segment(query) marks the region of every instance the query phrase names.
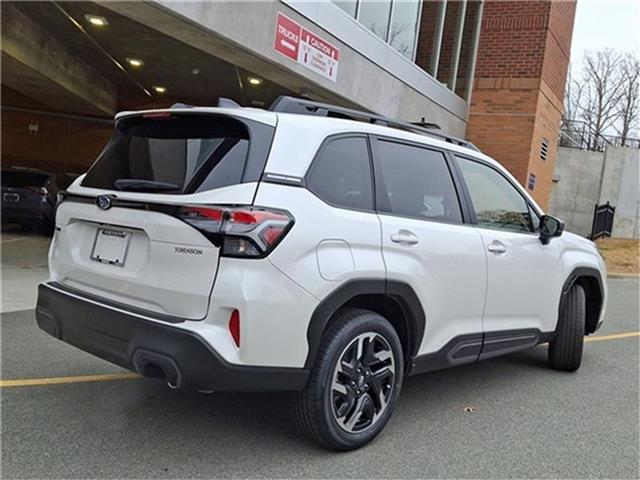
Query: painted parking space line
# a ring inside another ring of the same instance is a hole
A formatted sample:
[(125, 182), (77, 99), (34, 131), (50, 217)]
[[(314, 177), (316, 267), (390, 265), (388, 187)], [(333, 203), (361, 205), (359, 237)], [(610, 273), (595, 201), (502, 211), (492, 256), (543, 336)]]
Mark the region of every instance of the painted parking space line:
[(53, 385), (74, 383), (95, 382), (121, 380), (125, 380), (141, 378), (141, 376), (135, 373), (118, 373), (114, 374), (105, 374), (76, 376), (56, 377), (42, 378), (22, 379), (0, 380), (0, 387), (3, 388), (17, 387), (34, 386)]
[[(115, 374), (103, 374), (79, 376), (52, 377), (46, 378), (16, 379), (4, 380), (0, 380), (0, 388), (41, 386), (79, 383), (124, 380), (129, 380), (143, 378), (135, 373), (117, 373)], [(640, 337), (640, 331), (635, 331), (608, 335), (587, 337), (585, 338), (585, 342), (609, 341)], [(547, 345), (546, 343), (541, 345)]]
[(636, 337), (640, 337), (640, 331), (635, 332), (631, 332), (615, 334), (608, 335), (594, 336), (590, 336), (585, 338), (585, 343), (601, 341), (615, 340)]
[(22, 237), (20, 238), (2, 239), (0, 240), (0, 244), (12, 243), (15, 242), (25, 240), (28, 238), (26, 237)]

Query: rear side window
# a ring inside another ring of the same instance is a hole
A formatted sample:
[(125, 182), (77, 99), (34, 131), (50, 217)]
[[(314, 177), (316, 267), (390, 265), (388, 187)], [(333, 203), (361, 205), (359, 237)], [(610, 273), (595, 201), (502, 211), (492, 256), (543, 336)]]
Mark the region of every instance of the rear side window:
[(330, 140), (322, 146), (312, 166), (307, 178), (307, 188), (330, 204), (340, 207), (363, 210), (373, 210), (372, 178), (368, 146), (367, 141), (364, 137), (343, 137)]
[[(268, 145), (256, 145), (254, 149), (249, 129), (244, 123), (228, 117), (192, 114), (184, 115), (167, 114), (168, 116), (143, 117), (139, 116), (123, 119), (118, 122), (114, 135), (84, 179), (83, 186), (106, 189), (166, 193), (192, 193), (214, 189), (249, 181), (257, 180), (265, 163), (272, 136), (272, 127), (260, 126), (271, 131), (270, 135), (258, 135), (258, 141)], [(251, 158), (251, 152), (261, 157), (257, 161), (262, 168), (247, 168)], [(252, 172), (249, 179), (247, 175), (248, 170)]]
[(419, 218), (452, 222), (461, 222), (462, 218), (459, 204), (452, 178), (443, 153), (419, 147), (381, 140), (378, 144), (380, 184), (379, 197), (379, 210), (394, 214)]

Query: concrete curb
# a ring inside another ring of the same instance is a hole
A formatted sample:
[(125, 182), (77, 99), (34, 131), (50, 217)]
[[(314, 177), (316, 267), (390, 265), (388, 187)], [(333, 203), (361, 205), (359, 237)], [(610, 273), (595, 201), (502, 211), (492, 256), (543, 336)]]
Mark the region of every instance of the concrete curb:
[(640, 279), (640, 275), (639, 274), (619, 273), (608, 273), (607, 278), (622, 279)]

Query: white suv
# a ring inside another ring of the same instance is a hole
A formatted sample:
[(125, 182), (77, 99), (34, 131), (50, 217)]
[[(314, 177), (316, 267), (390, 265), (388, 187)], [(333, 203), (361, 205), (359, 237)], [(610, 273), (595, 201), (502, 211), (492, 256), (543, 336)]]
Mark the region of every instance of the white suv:
[(548, 342), (550, 367), (571, 372), (580, 366), (584, 336), (595, 332), (601, 324), (606, 296), (605, 265), (592, 241), (564, 232), (562, 222), (545, 214), (504, 168), (471, 145), (433, 130), (360, 112), (283, 96), (268, 111), (248, 108), (178, 108), (117, 114), (114, 135), (93, 166), (61, 196), (49, 258), (51, 279), (39, 287), (36, 321), (44, 331), (68, 343), (145, 376), (165, 379), (171, 386), (210, 390), (295, 390), (297, 416), (317, 442), (342, 451), (362, 446), (376, 436), (390, 418), (405, 376), (475, 362)]

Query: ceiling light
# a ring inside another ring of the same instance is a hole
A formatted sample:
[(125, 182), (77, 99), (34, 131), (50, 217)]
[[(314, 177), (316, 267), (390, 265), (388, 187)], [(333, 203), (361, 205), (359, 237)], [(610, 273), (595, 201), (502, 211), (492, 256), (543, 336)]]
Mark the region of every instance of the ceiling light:
[(92, 25), (98, 27), (103, 27), (109, 25), (109, 22), (104, 17), (95, 15), (86, 14), (85, 17), (88, 22)]
[(144, 64), (145, 63), (141, 60), (136, 58), (126, 58), (127, 61), (130, 65), (131, 66), (135, 68), (139, 68), (143, 66)]
[(257, 86), (261, 85), (263, 81), (262, 79), (255, 77), (248, 77), (248, 81), (250, 85)]
[(153, 86), (153, 90), (157, 93), (159, 94), (163, 94), (166, 93), (167, 90), (166, 87), (160, 86)]

